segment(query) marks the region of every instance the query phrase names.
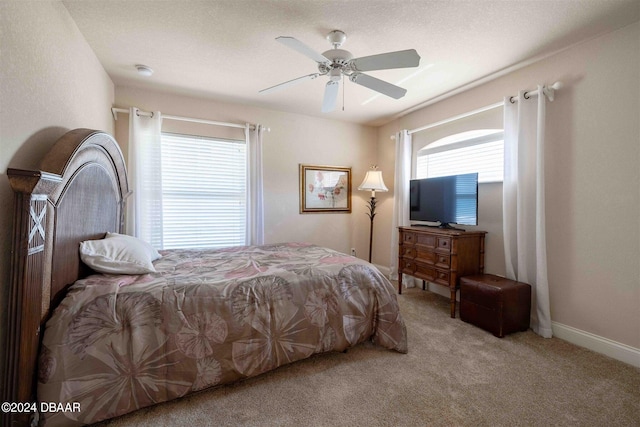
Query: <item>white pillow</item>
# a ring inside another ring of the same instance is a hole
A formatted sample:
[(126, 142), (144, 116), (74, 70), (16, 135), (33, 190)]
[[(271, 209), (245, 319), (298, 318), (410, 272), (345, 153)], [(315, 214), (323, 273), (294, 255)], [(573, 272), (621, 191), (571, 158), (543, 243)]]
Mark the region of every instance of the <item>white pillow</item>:
[(142, 274), (151, 273), (156, 271), (151, 262), (162, 257), (150, 244), (139, 239), (131, 236), (114, 233), (107, 233), (106, 238), (99, 240), (91, 240), (80, 242), (80, 254), (83, 262), (97, 272), (115, 274)]

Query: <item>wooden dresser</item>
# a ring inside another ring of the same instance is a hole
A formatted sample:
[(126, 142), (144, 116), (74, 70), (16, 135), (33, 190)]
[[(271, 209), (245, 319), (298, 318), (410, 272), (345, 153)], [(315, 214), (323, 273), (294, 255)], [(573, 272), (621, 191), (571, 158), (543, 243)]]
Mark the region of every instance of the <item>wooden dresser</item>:
[(467, 275), (476, 275), (484, 272), (484, 249), (485, 231), (466, 231), (420, 226), (413, 226), (409, 227), (399, 227), (399, 286), (399, 293), (402, 293), (402, 274), (406, 274), (435, 284), (450, 287), (450, 303), (451, 317), (455, 319), (456, 293), (460, 284), (460, 277)]

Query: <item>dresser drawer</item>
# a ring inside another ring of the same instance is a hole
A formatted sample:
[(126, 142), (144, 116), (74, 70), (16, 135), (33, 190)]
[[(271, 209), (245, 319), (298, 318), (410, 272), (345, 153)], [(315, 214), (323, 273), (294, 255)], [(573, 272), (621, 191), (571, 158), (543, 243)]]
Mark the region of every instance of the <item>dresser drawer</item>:
[(427, 265), (420, 263), (416, 263), (416, 266), (414, 276), (420, 279), (428, 281), (435, 281), (436, 277), (436, 270), (433, 266)]
[(435, 235), (425, 234), (420, 234), (416, 236), (416, 244), (422, 246), (424, 246), (428, 248), (436, 248), (437, 246), (437, 239)]
[(436, 258), (437, 256), (435, 252), (426, 250), (424, 248), (418, 247), (415, 252), (415, 256), (418, 261), (432, 265), (436, 263)]
[(443, 251), (450, 252), (451, 250), (451, 239), (447, 237), (437, 237), (437, 248), (439, 251)]
[(441, 270), (436, 269), (434, 282), (442, 285), (449, 286), (450, 284), (450, 275), (449, 271)]
[(442, 270), (429, 265), (426, 265), (419, 262), (414, 263), (414, 276), (420, 279), (435, 283), (440, 285), (449, 286), (450, 284), (450, 274), (448, 270)]
[(408, 233), (406, 232), (402, 234), (402, 241), (403, 243), (414, 244), (416, 241), (416, 234), (412, 233)]
[(415, 275), (416, 269), (416, 263), (413, 261), (402, 259), (400, 263), (400, 271), (405, 274), (414, 275)]
[(400, 256), (405, 257), (411, 258), (415, 258), (416, 256), (416, 250), (414, 247), (406, 246), (401, 246), (401, 249)]
[(449, 269), (451, 265), (450, 260), (450, 256), (451, 255), (438, 253), (439, 254), (434, 254), (435, 261), (435, 265), (438, 267), (442, 268)]

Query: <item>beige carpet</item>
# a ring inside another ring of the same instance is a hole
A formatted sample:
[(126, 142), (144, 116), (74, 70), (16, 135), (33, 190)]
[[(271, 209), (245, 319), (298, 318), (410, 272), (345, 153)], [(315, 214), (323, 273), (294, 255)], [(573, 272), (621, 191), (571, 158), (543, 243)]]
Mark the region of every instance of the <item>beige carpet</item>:
[(640, 369), (614, 360), (555, 338), (543, 339), (530, 331), (513, 334), (501, 339), (449, 315), (449, 299), (418, 289), (410, 289), (398, 297), (408, 330), (409, 354), (401, 354), (365, 344), (343, 353), (319, 355), (233, 385), (220, 387), (175, 401), (148, 408), (101, 424), (114, 427), (147, 426), (490, 426), (640, 426)]

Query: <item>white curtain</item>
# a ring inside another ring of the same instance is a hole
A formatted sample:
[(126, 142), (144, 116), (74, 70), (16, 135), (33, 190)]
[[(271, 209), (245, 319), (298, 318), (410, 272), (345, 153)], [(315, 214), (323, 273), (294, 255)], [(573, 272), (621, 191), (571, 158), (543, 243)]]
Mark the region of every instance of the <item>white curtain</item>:
[[(391, 238), (390, 278), (393, 280), (398, 280), (398, 254), (399, 236), (398, 227), (409, 225), (409, 188), (411, 173), (412, 138), (406, 129), (396, 133), (395, 171), (394, 186), (394, 206), (392, 223)], [(405, 286), (414, 282), (409, 276), (403, 275), (403, 285)]]
[(542, 86), (538, 86), (538, 96), (525, 97), (525, 91), (520, 92), (517, 102), (512, 103), (508, 97), (504, 100), (504, 153), (503, 212), (504, 244), (507, 278), (527, 283), (532, 286), (532, 302), (531, 325), (535, 332), (544, 337), (552, 337), (547, 270), (545, 219), (544, 149), (545, 117), (545, 97)]
[(256, 124), (253, 131), (248, 123), (245, 128), (245, 135), (247, 147), (247, 204), (246, 245), (260, 245), (264, 244), (264, 216), (263, 193), (263, 176), (262, 151), (264, 127), (260, 125)]
[(131, 106), (129, 118), (128, 174), (133, 193), (128, 202), (127, 211), (127, 234), (133, 235), (152, 244), (156, 248), (163, 248), (162, 211), (161, 146), (161, 136), (162, 116), (159, 111), (153, 111), (151, 118), (147, 115), (141, 115), (139, 109)]

